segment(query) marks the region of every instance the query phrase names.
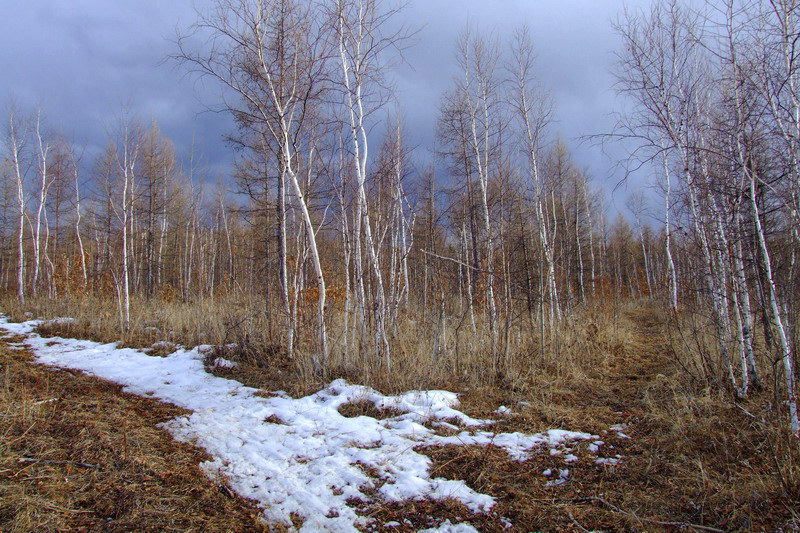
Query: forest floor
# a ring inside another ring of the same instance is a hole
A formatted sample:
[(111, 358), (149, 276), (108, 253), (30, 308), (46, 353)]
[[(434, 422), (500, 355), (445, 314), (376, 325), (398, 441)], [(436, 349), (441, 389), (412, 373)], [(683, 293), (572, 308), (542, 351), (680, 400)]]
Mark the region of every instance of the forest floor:
[[(490, 513), (472, 513), (456, 500), (432, 500), (358, 505), (359, 514), (374, 519), (368, 531), (415, 531), (438, 524), (465, 521), (481, 531), (800, 531), (800, 474), (797, 442), (761, 419), (757, 400), (738, 406), (719, 396), (685, 387), (682, 371), (669, 347), (667, 325), (659, 311), (638, 306), (620, 318), (631, 333), (625, 345), (609, 350), (590, 377), (577, 383), (536, 380), (542, 390), (532, 397), (517, 396), (499, 388), (463, 391), (460, 408), (472, 416), (497, 419), (491, 430), (532, 434), (558, 428), (597, 435), (607, 455), (619, 456), (619, 461), (598, 462), (585, 441), (570, 448), (568, 460), (563, 450), (533, 454), (522, 462), (514, 460), (500, 445), (465, 445), (421, 446), (416, 450), (432, 458), (431, 477), (465, 481), (470, 488), (497, 500)], [(159, 424), (187, 414), (185, 409), (120, 391), (121, 386), (71, 370), (61, 370), (35, 363), (34, 354), (20, 346), (21, 337), (7, 336), (0, 341), (0, 531), (266, 531), (256, 504), (235, 494), (225, 483), (211, 480), (198, 465), (210, 457), (197, 446), (177, 443)], [(220, 368), (216, 374), (257, 385), (243, 370)], [(368, 406), (352, 406), (354, 415), (381, 416)], [(267, 391), (280, 386), (278, 375), (262, 383)], [(497, 415), (494, 411), (500, 403), (511, 406), (510, 412)], [(283, 389), (293, 392), (297, 386), (285, 382)], [(562, 480), (557, 474), (567, 468), (570, 474)]]

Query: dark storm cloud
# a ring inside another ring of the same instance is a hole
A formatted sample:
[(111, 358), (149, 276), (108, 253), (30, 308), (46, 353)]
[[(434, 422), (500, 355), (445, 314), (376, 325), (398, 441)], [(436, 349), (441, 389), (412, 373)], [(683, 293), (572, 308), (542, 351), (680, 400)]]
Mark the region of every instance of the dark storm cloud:
[(129, 106), (134, 114), (144, 121), (157, 119), (161, 128), (175, 143), (181, 155), (190, 152), (193, 137), (198, 150), (208, 163), (211, 173), (229, 170), (231, 158), (230, 150), (222, 141), (222, 135), (232, 127), (227, 116), (207, 113), (201, 101), (215, 97), (214, 93), (183, 77), (173, 63), (163, 61), (174, 49), (172, 42), (177, 27), (188, 26), (195, 16), (191, 2), (154, 0), (120, 1), (73, 0), (67, 1), (26, 0), (10, 2), (0, 23), (0, 97), (13, 97), (26, 109), (41, 107), (50, 128), (63, 133), (80, 145), (87, 145), (87, 154), (94, 155), (102, 148), (124, 109)]
[[(194, 4), (188, 0), (6, 0), (0, 25), (0, 97), (14, 96), (27, 108), (41, 106), (50, 126), (89, 147), (89, 155), (99, 151), (126, 103), (145, 121), (154, 117), (185, 158), (194, 137), (198, 151), (203, 154), (212, 175), (229, 171), (233, 154), (221, 139), (232, 127), (229, 117), (203, 111), (219, 97), (217, 89), (187, 80), (165, 57), (175, 51), (171, 41), (177, 28), (185, 28), (194, 20)], [(438, 108), (442, 93), (450, 87), (454, 73), (454, 46), (457, 33), (467, 24), (503, 37), (522, 24), (529, 26), (538, 54), (538, 70), (543, 86), (552, 93), (557, 107), (552, 135), (560, 135), (570, 146), (579, 165), (588, 169), (597, 181), (606, 181), (611, 188), (620, 177), (613, 169), (613, 159), (624, 156), (624, 151), (611, 146), (606, 157), (599, 148), (579, 143), (578, 137), (610, 131), (614, 121), (609, 114), (618, 107), (609, 70), (619, 43), (610, 25), (623, 6), (618, 0), (412, 0), (402, 16), (410, 27), (421, 27), (415, 46), (406, 52), (407, 65), (395, 70), (398, 99), (412, 143), (424, 150), (432, 146)], [(648, 1), (627, 2), (635, 6)]]
[[(582, 137), (610, 132), (615, 122), (612, 113), (622, 105), (614, 91), (611, 70), (619, 42), (611, 24), (621, 13), (624, 4), (618, 0), (434, 0), (412, 2), (409, 7), (409, 20), (426, 25), (420, 31), (418, 44), (406, 53), (411, 68), (400, 70), (398, 86), (401, 101), (414, 103), (403, 108), (408, 123), (422, 128), (407, 127), (409, 131), (417, 135), (417, 143), (427, 147), (433, 142), (434, 124), (442, 92), (449, 88), (455, 75), (454, 54), (457, 35), (468, 24), (486, 35), (494, 35), (507, 45), (514, 30), (522, 25), (528, 26), (537, 52), (537, 73), (544, 89), (551, 93), (555, 104), (554, 124), (550, 128), (550, 138), (559, 137), (568, 144), (579, 167), (587, 169), (597, 183), (612, 191), (624, 174), (614, 163), (627, 155), (624, 147), (611, 144), (604, 151), (588, 142), (581, 142)], [(612, 197), (612, 202), (621, 207), (627, 193), (623, 190)], [(646, 6), (650, 0), (626, 1), (630, 8)], [(640, 181), (647, 176), (637, 176), (635, 180)]]

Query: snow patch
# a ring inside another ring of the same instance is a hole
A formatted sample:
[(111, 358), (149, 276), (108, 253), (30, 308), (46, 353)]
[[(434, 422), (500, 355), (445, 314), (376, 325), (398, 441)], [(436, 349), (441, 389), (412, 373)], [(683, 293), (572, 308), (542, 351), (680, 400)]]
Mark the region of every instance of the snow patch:
[(547, 487), (552, 487), (561, 485), (569, 481), (569, 476), (570, 474), (569, 469), (561, 469), (557, 479), (549, 481), (544, 485)]
[(59, 317), (41, 322), (40, 323), (41, 326), (51, 327), (71, 324), (75, 324), (76, 322), (75, 318), (63, 317)]
[[(493, 497), (473, 491), (464, 481), (430, 477), (431, 459), (414, 448), (448, 445), (493, 445), (504, 449), (513, 460), (524, 461), (539, 450), (556, 449), (572, 441), (598, 439), (594, 434), (553, 429), (537, 434), (491, 432), (485, 429), (492, 421), (475, 419), (458, 410), (457, 394), (446, 391), (413, 391), (395, 396), (385, 396), (372, 389), (338, 380), (316, 393), (296, 400), (281, 392), (269, 397), (257, 396), (259, 390), (206, 372), (203, 352), (179, 347), (165, 357), (155, 357), (138, 350), (94, 342), (56, 337), (43, 338), (33, 331), (40, 321), (13, 323), (0, 316), (0, 328), (26, 337), (24, 344), (31, 349), (40, 363), (80, 371), (119, 383), (129, 393), (156, 398), (193, 412), (162, 424), (178, 441), (196, 444), (213, 458), (200, 465), (210, 477), (225, 480), (236, 493), (259, 502), (267, 519), (291, 527), (293, 514), (304, 520), (300, 531), (356, 531), (356, 526), (368, 525), (372, 519), (357, 516), (348, 500), (370, 502), (374, 492), (380, 500), (433, 499), (455, 498), (473, 512), (487, 512), (496, 503)], [(337, 411), (343, 404), (367, 400), (379, 408), (392, 408), (399, 415), (380, 420), (365, 416), (346, 418)], [(438, 435), (423, 423), (446, 423), (463, 430), (452, 436)], [(477, 531), (467, 524), (445, 522), (432, 531), (469, 532)], [(565, 483), (570, 471), (562, 470), (554, 484)]]
[(632, 438), (623, 432), (629, 427), (628, 424), (621, 423), (619, 424), (612, 425), (609, 429), (616, 432), (618, 437), (624, 439), (628, 439)]
[(418, 533), (478, 533), (477, 529), (470, 525), (465, 523), (459, 523), (455, 524), (451, 523), (449, 519), (448, 519), (435, 528), (430, 528), (418, 531)]
[(222, 368), (229, 369), (238, 367), (238, 363), (221, 357), (219, 357), (213, 360), (212, 366), (215, 368)]
[(605, 443), (601, 440), (597, 440), (589, 444), (587, 448), (592, 453), (596, 453), (598, 452), (600, 447)]

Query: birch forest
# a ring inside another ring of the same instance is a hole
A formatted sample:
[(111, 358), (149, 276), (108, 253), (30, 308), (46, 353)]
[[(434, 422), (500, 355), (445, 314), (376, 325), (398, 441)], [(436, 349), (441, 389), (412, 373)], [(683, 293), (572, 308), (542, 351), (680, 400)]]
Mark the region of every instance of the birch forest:
[[(564, 376), (588, 375), (618, 348), (613, 333), (630, 309), (648, 309), (664, 324), (659, 349), (689, 398), (717, 398), (704, 417), (730, 416), (790, 436), (768, 467), (784, 477), (777, 502), (798, 495), (797, 452), (800, 323), (800, 3), (795, 0), (656, 1), (644, 8), (620, 9), (613, 76), (620, 105), (612, 131), (591, 132), (573, 143), (598, 152), (613, 144), (628, 147), (629, 158), (615, 162), (621, 179), (608, 181), (577, 164), (562, 134), (546, 73), (536, 65), (545, 47), (524, 24), (507, 34), (471, 23), (447, 49), (435, 52), (459, 70), (445, 93), (427, 95), (439, 104), (433, 146), (416, 146), (395, 93), (394, 67), (416, 43), (419, 28), (405, 24), (402, 7), (385, 0), (215, 0), (177, 31), (169, 64), (190, 80), (213, 88), (218, 98), (202, 102), (210, 111), (231, 117), (235, 126), (220, 143), (236, 155), (230, 175), (210, 174), (201, 152), (179, 153), (154, 116), (143, 116), (121, 105), (101, 153), (91, 153), (48, 122), (48, 106), (27, 107), (10, 100), (5, 109), (0, 154), (0, 288), (4, 313), (76, 317), (63, 333), (136, 346), (159, 341), (223, 346), (264, 373), (279, 368), (309, 385), (340, 378), (388, 389), (440, 388), (531, 393)], [(748, 530), (683, 514), (678, 523), (660, 522), (657, 513), (642, 529), (715, 523), (716, 530)], [(655, 367), (641, 375), (656, 388), (665, 371)], [(586, 531), (578, 513), (561, 526)]]
[(623, 42), (616, 73), (618, 88), (633, 104), (602, 142), (634, 138), (637, 150), (629, 163), (646, 166), (657, 178), (660, 207), (641, 193), (629, 196), (630, 212), (610, 220), (607, 197), (587, 173), (576, 167), (558, 133), (544, 79), (536, 78), (534, 39), (523, 25), (512, 35), (495, 36), (470, 27), (461, 32), (452, 57), (462, 73), (441, 98), (435, 153), (412, 159), (400, 110), (393, 106), (387, 63), (413, 40), (413, 29), (388, 30), (400, 12), (378, 0), (338, 0), (322, 4), (294, 1), (220, 0), (178, 39), (174, 59), (191, 75), (223, 85), (225, 100), (208, 104), (233, 114), (238, 128), (228, 140), (239, 155), (234, 175), (214, 181), (196, 166), (179, 164), (172, 142), (159, 131), (158, 122), (121, 112), (101, 156), (87, 161), (73, 141), (48, 128), (45, 111), (7, 107), (2, 164), (2, 289), (18, 299), (95, 299), (113, 302), (122, 333), (135, 326), (138, 308), (161, 300), (191, 303), (224, 301), (245, 302), (261, 330), (252, 336), (323, 375), (343, 365), (391, 372), (395, 354), (415, 353), (420, 362), (467, 373), (471, 355), (478, 354), (484, 378), (501, 379), (545, 352), (558, 352), (560, 331), (574, 323), (575, 311), (598, 302), (631, 298), (655, 299), (679, 315), (692, 315), (706, 332), (699, 368), (688, 369), (741, 397), (780, 375), (793, 431), (798, 432), (794, 348), (797, 344), (798, 248), (800, 221), (800, 67), (796, 59), (798, 12), (793, 2), (710, 5), (701, 14), (675, 1), (658, 3), (650, 12), (626, 13), (617, 25)]

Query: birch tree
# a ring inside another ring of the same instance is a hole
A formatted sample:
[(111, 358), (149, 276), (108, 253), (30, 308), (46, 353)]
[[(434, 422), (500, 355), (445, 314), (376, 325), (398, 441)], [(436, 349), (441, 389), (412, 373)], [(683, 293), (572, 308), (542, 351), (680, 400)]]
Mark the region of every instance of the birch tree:
[(122, 232), (121, 273), (121, 279), (117, 281), (117, 289), (120, 296), (121, 306), (121, 316), (124, 332), (130, 328), (130, 297), (131, 235), (130, 226), (133, 213), (133, 201), (135, 190), (135, 176), (141, 144), (141, 134), (136, 123), (124, 116), (121, 123), (118, 142), (120, 147), (115, 151), (117, 170), (122, 181), (121, 188), (121, 196), (119, 205), (112, 204), (120, 223)]
[(558, 293), (555, 277), (555, 267), (553, 242), (555, 229), (551, 229), (545, 214), (546, 210), (546, 200), (540, 168), (540, 156), (543, 131), (549, 121), (552, 109), (551, 104), (545, 95), (537, 94), (534, 67), (535, 55), (528, 28), (523, 27), (517, 30), (512, 45), (513, 62), (509, 68), (514, 86), (512, 101), (517, 121), (521, 125), (524, 141), (523, 148), (527, 165), (526, 172), (529, 178), (534, 197), (534, 216), (545, 265), (546, 286), (549, 294), (551, 322), (560, 316)]
[(23, 121), (18, 115), (16, 107), (12, 102), (9, 108), (9, 115), (5, 138), (5, 144), (12, 166), (14, 179), (16, 184), (18, 216), (17, 233), (17, 296), (20, 303), (25, 303), (25, 264), (24, 231), (27, 201), (26, 188), (26, 179), (27, 169), (23, 160), (26, 137), (26, 132), (23, 125)]
[[(294, 201), (301, 214), (304, 229), (308, 240), (318, 288), (317, 324), (321, 365), (327, 367), (328, 347), (325, 320), (325, 280), (316, 239), (316, 231), (298, 173), (299, 157), (297, 150), (298, 139), (304, 133), (310, 109), (321, 95), (324, 63), (326, 52), (321, 34), (322, 28), (312, 4), (305, 4), (291, 0), (217, 0), (210, 15), (199, 14), (199, 20), (193, 27), (193, 35), (206, 35), (211, 40), (208, 49), (192, 49), (186, 35), (179, 39), (180, 53), (175, 57), (184, 62), (199, 75), (213, 78), (238, 98), (238, 102), (226, 102), (223, 106), (246, 124), (253, 124), (276, 145), (281, 177), (285, 176), (294, 193)], [(282, 265), (281, 283), (286, 305), (288, 296), (286, 268)], [(285, 251), (285, 234), (282, 229), (281, 249)], [(290, 340), (294, 326), (290, 321)]]
[(376, 358), (384, 362), (388, 371), (391, 367), (390, 344), (386, 325), (388, 309), (386, 291), (366, 189), (369, 155), (368, 121), (371, 114), (383, 104), (384, 93), (382, 84), (384, 54), (390, 49), (401, 50), (407, 35), (404, 28), (394, 33), (387, 33), (386, 29), (398, 11), (377, 0), (333, 0), (331, 7), (331, 22), (334, 26), (338, 57), (338, 85), (342, 99), (342, 112), (356, 180), (355, 192), (356, 196), (354, 222), (352, 230), (354, 237), (353, 241), (356, 293), (362, 323), (366, 323), (367, 296), (364, 287), (365, 270), (363, 264), (362, 247), (366, 254), (374, 285), (374, 301), (372, 305), (375, 326), (374, 337)]

